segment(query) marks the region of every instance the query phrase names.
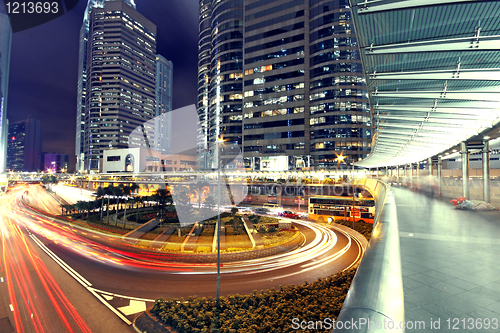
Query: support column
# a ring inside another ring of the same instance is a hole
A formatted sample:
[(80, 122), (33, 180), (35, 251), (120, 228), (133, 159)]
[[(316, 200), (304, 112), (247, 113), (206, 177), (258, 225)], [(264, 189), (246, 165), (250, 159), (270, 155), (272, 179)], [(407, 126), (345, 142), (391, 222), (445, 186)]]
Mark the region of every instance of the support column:
[(428, 164), (429, 176), (432, 176), (433, 172), (432, 158), (428, 158)]
[(388, 170), (389, 170), (387, 165), (385, 168), (385, 176), (388, 176)]
[(396, 169), (396, 181), (399, 187), (399, 165), (397, 165), (395, 171)]
[(462, 167), (462, 196), (470, 200), (469, 193), (470, 195), (469, 188), (469, 182), (468, 184), (469, 176), (469, 156), (466, 144), (466, 142), (462, 142), (461, 145)]
[(482, 160), (483, 178), (483, 200), (489, 203), (491, 202), (490, 179), (490, 160), (489, 141), (487, 140), (483, 140)]
[(410, 189), (413, 190), (413, 163), (410, 163)]
[(438, 159), (437, 168), (437, 176), (438, 192), (438, 196), (442, 196), (442, 159), (439, 155)]
[(416, 163), (416, 172), (417, 178), (420, 177), (420, 161)]

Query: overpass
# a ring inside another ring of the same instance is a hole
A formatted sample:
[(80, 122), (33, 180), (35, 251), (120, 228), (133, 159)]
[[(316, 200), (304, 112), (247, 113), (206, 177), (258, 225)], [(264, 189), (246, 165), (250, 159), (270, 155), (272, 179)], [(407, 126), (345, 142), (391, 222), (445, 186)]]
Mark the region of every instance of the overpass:
[[(402, 177), (411, 182), (419, 176), (422, 165), (426, 166), (425, 174), (437, 176), (440, 195), (443, 191), (442, 166), (448, 160), (461, 163), (461, 173), (454, 185), (460, 185), (459, 194), (469, 198), (471, 194), (471, 180), (470, 155), (479, 156), (481, 167), (480, 177), (481, 199), (491, 202), (490, 153), (499, 148), (500, 98), (500, 1), (450, 0), (350, 0), (351, 10), (367, 84), (374, 122), (374, 139), (370, 155), (355, 165), (385, 170), (384, 174), (398, 180)], [(500, 317), (500, 280), (496, 255), (500, 249), (500, 214), (493, 212), (458, 211), (448, 202), (403, 189), (393, 189), (394, 201), (382, 209), (382, 223), (394, 222), (398, 230), (375, 235), (362, 262), (338, 320), (357, 320), (361, 318), (407, 320), (407, 331), (456, 330), (461, 332), (498, 331), (490, 325)], [(365, 328), (357, 330), (336, 330), (348, 332), (393, 332), (398, 330)], [(397, 213), (386, 217), (394, 202)], [(404, 311), (400, 312), (403, 299)], [(401, 294), (401, 278), (404, 298)]]

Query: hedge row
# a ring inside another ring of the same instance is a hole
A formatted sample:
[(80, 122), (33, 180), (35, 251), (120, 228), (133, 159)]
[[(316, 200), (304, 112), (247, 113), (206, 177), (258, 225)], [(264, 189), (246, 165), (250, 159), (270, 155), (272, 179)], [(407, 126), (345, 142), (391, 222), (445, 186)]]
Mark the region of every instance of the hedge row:
[[(235, 333), (284, 332), (294, 332), (292, 319), (297, 318), (308, 321), (319, 321), (328, 318), (337, 318), (355, 273), (355, 269), (351, 269), (319, 280), (311, 284), (280, 286), (278, 290), (272, 289), (244, 296), (236, 295), (221, 298), (219, 315), (220, 327), (220, 332)], [(180, 333), (203, 332), (211, 332), (217, 313), (216, 301), (211, 298), (190, 298), (187, 302), (182, 299), (160, 299), (156, 301), (151, 311), (161, 322)]]

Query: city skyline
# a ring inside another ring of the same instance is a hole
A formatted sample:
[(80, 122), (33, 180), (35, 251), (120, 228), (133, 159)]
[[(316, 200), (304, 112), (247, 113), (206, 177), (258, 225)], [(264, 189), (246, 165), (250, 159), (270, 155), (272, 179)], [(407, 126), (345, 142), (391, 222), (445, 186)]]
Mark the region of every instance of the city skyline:
[[(59, 18), (37, 27), (13, 34), (11, 69), (9, 91), (8, 119), (12, 122), (19, 121), (30, 115), (41, 120), (44, 127), (44, 151), (68, 154), (70, 158), (70, 171), (75, 165), (75, 136), (78, 64), (78, 38), (87, 1), (80, 1), (74, 9)], [(148, 0), (136, 1), (137, 9), (140, 13), (157, 25), (157, 53), (172, 61), (176, 69), (173, 80), (173, 110), (196, 103), (197, 40), (198, 28), (198, 2), (194, 0), (174, 0), (167, 3)], [(0, 4), (0, 10), (5, 12), (4, 6)]]
[[(348, 165), (363, 158), (369, 153), (371, 144), (371, 117), (366, 86), (355, 34), (352, 24), (348, 0), (325, 2), (298, 0), (288, 2), (272, 0), (268, 1), (240, 0), (202, 0), (200, 12), (198, 99), (197, 107), (201, 123), (198, 144), (198, 164), (207, 168), (215, 166), (215, 141), (222, 136), (226, 142), (242, 147), (245, 169), (268, 171), (337, 168), (342, 161)], [(231, 154), (229, 149), (222, 151), (221, 155)]]

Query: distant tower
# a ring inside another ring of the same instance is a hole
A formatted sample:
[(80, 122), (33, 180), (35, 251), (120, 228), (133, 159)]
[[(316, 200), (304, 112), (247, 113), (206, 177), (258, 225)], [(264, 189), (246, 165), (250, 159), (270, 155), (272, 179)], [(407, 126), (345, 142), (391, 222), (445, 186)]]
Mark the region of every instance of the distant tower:
[(9, 135), (7, 149), (7, 168), (12, 171), (21, 172), (36, 172), (43, 169), (42, 150), (42, 135), (43, 129), (40, 120), (29, 117), (27, 120), (16, 122), (9, 126)]
[(6, 172), (6, 160), (8, 128), (7, 112), (8, 92), (10, 61), (12, 34), (12, 30), (8, 16), (0, 13), (0, 173)]
[[(89, 18), (93, 7), (94, 8), (103, 8), (105, 0), (88, 0), (87, 6), (84, 15), (84, 17), (80, 32), (78, 71), (77, 96), (77, 106), (76, 129), (76, 140), (75, 153), (77, 158), (76, 167), (76, 171), (81, 173), (84, 172), (84, 149), (85, 127), (85, 117), (86, 83), (86, 69), (88, 40), (89, 24)], [(135, 9), (136, 7), (134, 0), (125, 0), (125, 2)]]
[(172, 62), (166, 59), (162, 55), (157, 55), (156, 60), (156, 106), (155, 129), (154, 141), (155, 143), (155, 150), (160, 151), (163, 153), (170, 154), (171, 152), (172, 117), (171, 113), (172, 107), (172, 73), (173, 67)]
[[(92, 9), (89, 19), (89, 27), (87, 47), (85, 112), (84, 131), (85, 137), (83, 146), (85, 170), (89, 172), (99, 172), (102, 168), (103, 150), (115, 148), (129, 148), (129, 143), (134, 146), (144, 146), (144, 137), (154, 137), (154, 126), (146, 123), (155, 117), (156, 29), (155, 25), (122, 0), (104, 1), (104, 8), (96, 7)], [(138, 138), (129, 137), (131, 132), (138, 127), (142, 127), (143, 137)]]

